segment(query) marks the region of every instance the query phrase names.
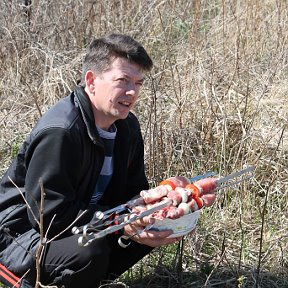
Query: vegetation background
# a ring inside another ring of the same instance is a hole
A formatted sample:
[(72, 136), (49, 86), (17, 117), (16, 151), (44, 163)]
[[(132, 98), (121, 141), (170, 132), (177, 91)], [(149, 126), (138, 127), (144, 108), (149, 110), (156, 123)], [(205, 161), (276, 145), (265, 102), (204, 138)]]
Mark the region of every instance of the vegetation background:
[(214, 206), (203, 210), (196, 233), (187, 237), (180, 244), (159, 249), (120, 278), (123, 286), (131, 287), (288, 287), (288, 214), (288, 176), (288, 154), (287, 53), (288, 9), (286, 0), (162, 0), (109, 0), (1, 0), (0, 5), (0, 132), (0, 174), (4, 173), (22, 141), (42, 114), (60, 98), (71, 92), (80, 76), (81, 63), (87, 46), (92, 38), (111, 32), (119, 32), (131, 35), (143, 44), (154, 59), (155, 67), (145, 83), (139, 103), (135, 110), (141, 121), (146, 148), (147, 175), (153, 186), (169, 176), (180, 175), (191, 177), (211, 170), (222, 176), (241, 169), (246, 165), (256, 165), (255, 178), (220, 194)]

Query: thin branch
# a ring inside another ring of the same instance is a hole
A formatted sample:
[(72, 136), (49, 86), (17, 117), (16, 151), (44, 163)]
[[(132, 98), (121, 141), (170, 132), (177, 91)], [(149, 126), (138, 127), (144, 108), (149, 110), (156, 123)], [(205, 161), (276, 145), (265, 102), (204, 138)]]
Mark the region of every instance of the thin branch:
[(73, 226), (87, 211), (88, 210), (84, 210), (73, 222), (62, 231), (58, 234), (46, 242), (49, 243), (53, 241), (58, 237), (61, 235)]
[(44, 212), (44, 204), (45, 192), (44, 188), (43, 183), (40, 178), (39, 182), (41, 193), (40, 204), (39, 213), (40, 223), (39, 227), (40, 233), (40, 244), (37, 250), (36, 255), (36, 261), (35, 259), (36, 265), (36, 286), (34, 287), (38, 288), (39, 287), (40, 279), (41, 261), (42, 251), (43, 251), (46, 244), (45, 242), (45, 238), (43, 237), (44, 233), (44, 218), (43, 220)]
[(39, 227), (40, 223), (39, 221), (33, 212), (32, 208), (31, 207), (27, 201), (22, 191), (21, 190), (16, 184), (10, 177), (9, 175), (8, 178), (11, 182), (17, 189), (22, 197), (24, 201), (27, 206), (33, 217), (33, 218)]

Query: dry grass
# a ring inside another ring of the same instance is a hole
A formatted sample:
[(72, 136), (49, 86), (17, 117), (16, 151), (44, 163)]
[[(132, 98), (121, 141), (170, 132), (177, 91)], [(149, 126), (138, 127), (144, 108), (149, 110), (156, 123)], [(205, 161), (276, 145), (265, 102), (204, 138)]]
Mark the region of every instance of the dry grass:
[(25, 8), (24, 1), (11, 1), (5, 0), (0, 2), (0, 60), (0, 118), (1, 128), (0, 145), (1, 173), (5, 171), (22, 140), (43, 112), (57, 100), (71, 91), (80, 75), (80, 65), (87, 45), (91, 39), (111, 31), (127, 33), (141, 41), (155, 60), (155, 66), (146, 83), (136, 111), (142, 124), (146, 147), (147, 174), (153, 186), (165, 177), (178, 174), (192, 176), (212, 169), (222, 176), (240, 168), (247, 164), (257, 165), (256, 178), (237, 189), (231, 189), (220, 195), (214, 206), (204, 211), (195, 236), (186, 238), (183, 247), (170, 247), (159, 249), (122, 278), (132, 287), (288, 287), (288, 213), (288, 140), (287, 67), (288, 5), (286, 0), (200, 1), (159, 1), (127, 1), (123, 0), (103, 1), (54, 1), (34, 0), (30, 6)]

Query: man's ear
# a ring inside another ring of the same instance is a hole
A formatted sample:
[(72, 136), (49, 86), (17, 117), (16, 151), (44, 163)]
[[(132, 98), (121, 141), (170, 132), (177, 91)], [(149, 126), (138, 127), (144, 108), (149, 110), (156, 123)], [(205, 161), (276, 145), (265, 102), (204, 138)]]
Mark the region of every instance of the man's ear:
[(85, 84), (86, 91), (90, 93), (94, 93), (94, 81), (96, 76), (95, 75), (91, 70), (88, 70), (86, 73), (85, 78), (85, 82), (86, 86)]

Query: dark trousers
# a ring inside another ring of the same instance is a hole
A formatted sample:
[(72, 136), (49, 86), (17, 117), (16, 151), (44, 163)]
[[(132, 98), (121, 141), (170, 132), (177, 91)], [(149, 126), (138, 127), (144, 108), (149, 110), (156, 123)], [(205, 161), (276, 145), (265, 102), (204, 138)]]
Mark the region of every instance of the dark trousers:
[[(74, 235), (59, 240), (55, 240), (46, 247), (41, 266), (41, 273), (40, 282), (45, 285), (55, 285), (58, 287), (72, 288), (77, 287), (96, 287), (104, 280), (114, 280), (124, 272), (130, 268), (153, 249), (147, 246), (138, 244), (134, 241), (126, 248), (120, 247), (117, 241), (119, 236), (114, 235), (96, 240), (86, 247), (79, 246), (77, 242), (79, 236)], [(21, 288), (35, 287), (36, 271), (31, 271), (23, 280), (21, 284)]]

